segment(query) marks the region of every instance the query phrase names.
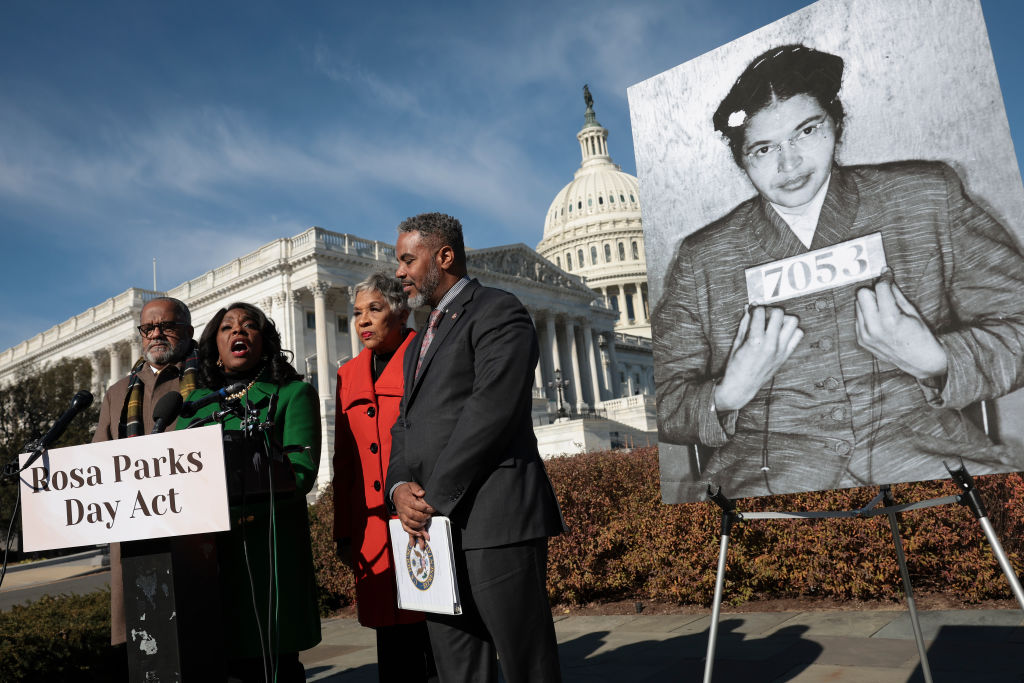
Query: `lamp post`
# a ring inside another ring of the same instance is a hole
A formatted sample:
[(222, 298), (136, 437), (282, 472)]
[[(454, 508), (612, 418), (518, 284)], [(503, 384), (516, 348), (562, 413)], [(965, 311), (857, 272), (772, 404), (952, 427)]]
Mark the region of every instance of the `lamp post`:
[(557, 391), (557, 401), (559, 418), (563, 418), (567, 416), (563, 403), (563, 392), (569, 385), (569, 380), (563, 380), (560, 369), (555, 369), (554, 373), (555, 379), (548, 382), (549, 388), (555, 388)]

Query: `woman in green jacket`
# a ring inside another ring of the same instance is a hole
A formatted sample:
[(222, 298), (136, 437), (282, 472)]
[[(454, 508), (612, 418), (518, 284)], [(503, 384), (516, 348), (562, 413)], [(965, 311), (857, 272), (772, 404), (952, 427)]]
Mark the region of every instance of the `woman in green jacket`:
[[(194, 418), (179, 420), (178, 429), (230, 406), (237, 406), (235, 413), (221, 418), (225, 436), (225, 451), (228, 470), (231, 530), (218, 535), (221, 607), (229, 674), (244, 681), (304, 681), (304, 671), (297, 652), (316, 646), (321, 637), (305, 494), (310, 491), (316, 478), (321, 446), (319, 402), (316, 392), (291, 366), (274, 325), (257, 306), (235, 302), (217, 313), (203, 331), (198, 348), (198, 373), (200, 387), (189, 397), (192, 403), (215, 391), (237, 384), (240, 390), (198, 410)], [(266, 465), (251, 469), (244, 494), (238, 491), (239, 475), (256, 452), (285, 458), (272, 470), (274, 496), (252, 483), (260, 477), (266, 483)], [(247, 427), (239, 415), (247, 413), (251, 416)]]

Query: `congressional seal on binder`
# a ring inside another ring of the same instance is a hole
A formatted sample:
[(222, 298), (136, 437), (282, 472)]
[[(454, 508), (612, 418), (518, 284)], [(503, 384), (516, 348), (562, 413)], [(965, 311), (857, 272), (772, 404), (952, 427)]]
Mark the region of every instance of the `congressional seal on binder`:
[(396, 577), (398, 604), (400, 609), (446, 614), (461, 614), (462, 610), (455, 573), (450, 521), (447, 517), (437, 516), (431, 518), (429, 528), (431, 539), (421, 547), (411, 542), (408, 534), (402, 527), (399, 519), (389, 520), (389, 530)]

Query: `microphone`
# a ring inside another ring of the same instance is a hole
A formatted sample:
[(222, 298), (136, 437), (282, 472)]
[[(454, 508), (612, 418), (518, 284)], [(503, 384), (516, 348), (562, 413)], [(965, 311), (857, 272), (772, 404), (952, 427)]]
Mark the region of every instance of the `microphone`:
[(174, 421), (181, 410), (183, 402), (183, 397), (176, 391), (172, 391), (161, 398), (157, 403), (153, 411), (153, 426), (151, 434), (158, 434), (163, 432), (167, 425)]
[(33, 455), (21, 469), (25, 469), (37, 459), (55, 442), (59, 439), (74, 418), (81, 412), (88, 408), (93, 403), (93, 396), (89, 391), (79, 390), (72, 398), (69, 407), (57, 420), (41, 439), (30, 445)]
[(243, 382), (237, 382), (214, 392), (196, 401), (185, 402), (180, 411), (180, 417), (190, 418), (194, 416), (199, 409), (215, 402), (219, 402), (228, 395), (245, 391), (247, 384)]

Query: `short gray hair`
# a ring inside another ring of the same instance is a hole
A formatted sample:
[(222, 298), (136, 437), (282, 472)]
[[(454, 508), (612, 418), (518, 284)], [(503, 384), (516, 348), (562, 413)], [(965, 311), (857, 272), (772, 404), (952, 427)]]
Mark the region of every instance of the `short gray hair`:
[(187, 325), (191, 325), (191, 317), (190, 310), (184, 302), (175, 298), (164, 296), (159, 296), (151, 299), (146, 302), (143, 307), (155, 302), (167, 302), (171, 304), (174, 310), (176, 321)]
[(401, 315), (410, 310), (407, 299), (407, 295), (403, 289), (399, 280), (395, 277), (383, 271), (376, 271), (355, 286), (355, 294), (366, 291), (380, 293), (388, 304), (392, 314)]

